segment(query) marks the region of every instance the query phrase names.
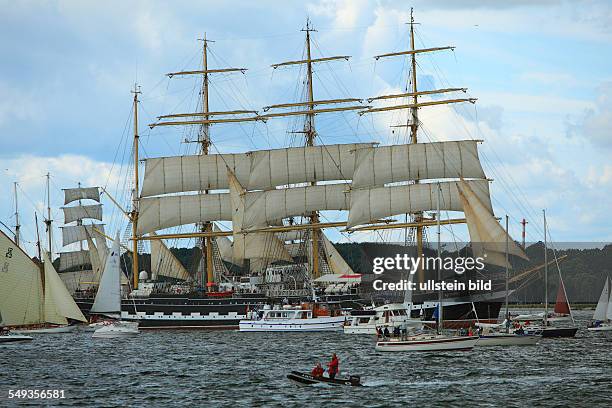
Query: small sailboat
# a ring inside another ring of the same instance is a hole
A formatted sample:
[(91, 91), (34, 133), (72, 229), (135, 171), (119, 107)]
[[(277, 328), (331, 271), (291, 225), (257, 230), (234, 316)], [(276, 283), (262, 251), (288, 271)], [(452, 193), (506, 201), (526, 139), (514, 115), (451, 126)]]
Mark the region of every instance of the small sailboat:
[(601, 294), (594, 313), (592, 321), (589, 324), (587, 328), (590, 331), (612, 331), (612, 299), (610, 299), (610, 288), (612, 285), (612, 281), (607, 277)]
[[(472, 350), (480, 338), (476, 335), (467, 335), (467, 336), (447, 334), (442, 333), (443, 323), (443, 312), (442, 293), (440, 289), (438, 293), (438, 306), (435, 312), (435, 316), (437, 319), (437, 330), (420, 332), (412, 335), (403, 335), (399, 337), (383, 338), (376, 343), (375, 350), (383, 352), (431, 351), (453, 351)], [(440, 217), (440, 186), (438, 182), (437, 189), (437, 217), (438, 237), (437, 254), (439, 258), (441, 254), (441, 245), (440, 238), (441, 234)], [(442, 281), (441, 271), (438, 265), (438, 281)]]
[(0, 325), (6, 327), (15, 334), (64, 333), (73, 331), (75, 326), (69, 324), (68, 319), (85, 322), (87, 321), (72, 298), (52, 264), (47, 253), (43, 254), (43, 265), (32, 260), (13, 240), (0, 231)]
[(92, 307), (90, 313), (109, 317), (114, 320), (104, 322), (100, 327), (96, 329), (92, 336), (94, 338), (115, 338), (133, 336), (139, 334), (138, 322), (133, 322), (121, 321), (121, 279), (120, 256), (120, 241), (119, 234), (117, 233), (113, 246), (107, 258), (93, 306)]
[(535, 345), (539, 341), (540, 335), (526, 334), (522, 328), (511, 332), (510, 329), (509, 296), (509, 290), (508, 286), (509, 280), (509, 268), (510, 270), (509, 255), (508, 214), (506, 215), (506, 223), (505, 230), (506, 234), (505, 269), (506, 293), (505, 300), (505, 319), (503, 323), (499, 325), (482, 325), (480, 330), (479, 339), (477, 346), (502, 346)]

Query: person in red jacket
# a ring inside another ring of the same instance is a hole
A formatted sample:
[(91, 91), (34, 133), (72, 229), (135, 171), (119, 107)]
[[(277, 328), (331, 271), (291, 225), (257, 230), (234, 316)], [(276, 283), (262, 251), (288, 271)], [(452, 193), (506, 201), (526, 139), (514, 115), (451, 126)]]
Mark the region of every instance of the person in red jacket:
[(314, 377), (322, 377), (324, 372), (324, 370), (320, 362), (319, 361), (313, 369), (312, 368), (311, 375)]
[(334, 354), (333, 352), (331, 361), (328, 364), (328, 368), (329, 378), (334, 379), (339, 370), (339, 361), (335, 353)]

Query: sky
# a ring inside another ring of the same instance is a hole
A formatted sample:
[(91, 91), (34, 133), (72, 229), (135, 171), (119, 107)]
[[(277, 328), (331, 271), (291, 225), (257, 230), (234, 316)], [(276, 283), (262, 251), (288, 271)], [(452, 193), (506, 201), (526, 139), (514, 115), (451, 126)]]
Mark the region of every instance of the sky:
[[(211, 40), (209, 67), (248, 67), (245, 74), (220, 74), (211, 79), (211, 110), (254, 109), (277, 103), (302, 101), (304, 72), (297, 67), (272, 69), (270, 64), (303, 58), (306, 18), (313, 23), (313, 56), (351, 55), (350, 60), (325, 63), (315, 66), (314, 99), (363, 98), (404, 90), (408, 75), (406, 58), (374, 60), (373, 55), (404, 50), (409, 46), (409, 9), (414, 6), (417, 48), (453, 45), (456, 49), (418, 57), (418, 89), (465, 87), (478, 102), (420, 109), (421, 141), (481, 139), (480, 153), (486, 173), (492, 180), (491, 191), (496, 216), (511, 215), (510, 234), (520, 238), (520, 219), (528, 219), (527, 240), (542, 240), (542, 209), (546, 209), (551, 237), (558, 242), (612, 242), (610, 203), (612, 191), (612, 3), (604, 1), (415, 1), (316, 0), (308, 1), (203, 1), (199, 2), (133, 1), (84, 2), (80, 1), (1, 1), (0, 31), (0, 221), (11, 227), (15, 225), (13, 183), (17, 181), (22, 235), (30, 251), (35, 238), (34, 211), (41, 213), (45, 206), (45, 174), (50, 173), (51, 218), (61, 224), (62, 188), (84, 185), (104, 186), (125, 209), (129, 206), (132, 105), (132, 89), (137, 81), (141, 91), (140, 115), (141, 155), (147, 157), (194, 153), (196, 129), (148, 128), (158, 115), (198, 110), (198, 81), (194, 78), (168, 78), (165, 73), (201, 67), (202, 35)], [(350, 113), (316, 116), (319, 144), (374, 141), (384, 144), (406, 142), (406, 131), (389, 126), (407, 121), (405, 113), (359, 115)], [(304, 143), (299, 134), (289, 133), (302, 125), (295, 119), (212, 127), (213, 152), (237, 152)], [(127, 222), (117, 207), (104, 198), (107, 230), (124, 232)], [(57, 251), (60, 243), (56, 229), (54, 243)], [(349, 239), (336, 233), (331, 240)]]

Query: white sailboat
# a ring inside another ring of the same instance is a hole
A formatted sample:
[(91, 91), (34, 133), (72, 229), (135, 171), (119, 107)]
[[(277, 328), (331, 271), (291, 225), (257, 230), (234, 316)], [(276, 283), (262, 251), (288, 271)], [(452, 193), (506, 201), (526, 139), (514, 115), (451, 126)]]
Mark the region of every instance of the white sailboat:
[(587, 328), (590, 331), (612, 331), (612, 302), (610, 298), (610, 291), (611, 281), (607, 276), (605, 282), (605, 283), (594, 313), (592, 321), (589, 324)]
[(79, 309), (55, 270), (47, 254), (43, 255), (43, 265), (37, 264), (13, 241), (0, 230), (0, 326), (7, 326), (13, 333), (22, 334), (47, 333), (63, 333), (72, 331), (75, 327), (68, 324), (68, 319), (85, 322), (87, 321)]
[(120, 241), (119, 234), (117, 233), (113, 246), (107, 258), (93, 306), (89, 313), (106, 316), (117, 320), (104, 322), (101, 327), (97, 328), (91, 337), (95, 338), (114, 338), (131, 336), (139, 334), (138, 326), (138, 322), (125, 322), (120, 320), (121, 314), (121, 279), (120, 256)]
[[(438, 297), (437, 322), (437, 331), (423, 332), (408, 336), (404, 336), (388, 338), (384, 338), (376, 343), (375, 350), (383, 352), (430, 351), (453, 351), (472, 350), (479, 340), (479, 336), (475, 335), (469, 335), (465, 336), (459, 335), (446, 334), (442, 332), (443, 324), (443, 310), (442, 291), (438, 290)], [(437, 223), (438, 234), (437, 256), (441, 257), (441, 247), (440, 208), (440, 186), (438, 183), (436, 204), (438, 213), (436, 217)], [(440, 283), (442, 280), (441, 270), (438, 264), (437, 278)]]

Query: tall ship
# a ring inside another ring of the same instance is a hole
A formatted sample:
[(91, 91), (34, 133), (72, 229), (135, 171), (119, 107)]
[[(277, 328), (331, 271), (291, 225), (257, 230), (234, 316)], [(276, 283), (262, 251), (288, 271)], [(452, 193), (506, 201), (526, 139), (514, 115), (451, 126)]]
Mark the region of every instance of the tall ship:
[[(253, 310), (273, 302), (296, 303), (307, 300), (324, 301), (339, 308), (354, 308), (378, 302), (392, 301), (397, 294), (373, 290), (372, 258), (404, 252), (422, 259), (428, 255), (427, 227), (466, 224), (471, 244), (455, 253), (486, 257), (492, 277), (496, 268), (506, 267), (506, 233), (493, 214), (488, 180), (479, 159), (478, 139), (435, 141), (448, 135), (422, 135), (419, 111), (434, 106), (477, 102), (475, 98), (465, 97), (466, 88), (420, 89), (417, 85), (417, 58), (422, 55), (454, 49), (450, 47), (415, 48), (414, 19), (410, 21), (410, 48), (375, 56), (376, 61), (395, 57), (406, 58), (409, 68), (404, 92), (367, 98), (347, 97), (317, 98), (316, 67), (322, 64), (333, 71), (333, 63), (350, 60), (350, 56), (313, 56), (313, 31), (309, 21), (306, 26), (303, 58), (271, 65), (273, 70), (301, 68), (300, 100), (279, 102), (259, 109), (241, 108), (217, 109), (226, 102), (214, 101), (209, 96), (211, 79), (247, 72), (247, 68), (208, 67), (211, 41), (203, 37), (201, 68), (168, 73), (169, 78), (193, 77), (201, 79), (200, 97), (193, 112), (163, 114), (149, 125), (151, 138), (159, 128), (185, 128), (199, 150), (194, 154), (142, 158), (138, 118), (140, 89), (133, 88), (132, 200), (128, 211), (109, 195), (128, 220), (130, 235), (124, 240), (129, 259), (130, 290), (126, 289), (122, 310), (123, 320), (139, 320), (141, 328), (207, 327), (212, 328), (233, 328)], [(317, 131), (316, 121), (319, 116), (331, 116), (350, 123), (392, 111), (403, 113), (404, 123), (388, 123), (402, 136), (393, 144), (382, 144), (370, 137), (364, 141), (357, 136), (349, 143), (336, 143), (333, 132), (324, 136)], [(445, 321), (496, 320), (506, 292), (500, 279), (494, 280), (494, 288), (482, 294), (464, 290), (449, 294), (443, 301)], [(281, 147), (240, 152), (226, 152), (223, 143), (216, 143), (213, 128), (221, 126), (283, 127), (272, 123), (288, 118), (294, 120)], [(350, 242), (353, 236), (377, 241), (360, 265), (349, 264), (329, 238), (339, 234)], [(410, 300), (412, 314), (430, 318), (439, 305), (435, 290), (412, 293)], [(197, 240), (198, 254), (193, 270), (188, 270), (168, 247), (179, 240)], [(105, 236), (101, 227), (83, 225), (82, 220), (98, 208), (76, 210), (71, 219), (78, 223), (65, 231), (83, 231), (78, 237), (92, 245), (91, 235)], [(78, 305), (86, 314), (94, 299), (81, 291), (76, 296)], [(141, 270), (138, 255), (148, 248), (150, 252), (150, 274)], [(432, 271), (420, 266), (411, 280), (425, 284)], [(512, 257), (526, 258), (522, 249), (512, 239), (508, 252)], [(75, 196), (85, 200), (95, 189), (79, 187)], [(339, 293), (328, 290), (330, 280), (344, 289)], [(403, 243), (390, 245), (390, 240), (403, 234)], [(95, 280), (95, 257), (88, 250)], [(359, 284), (339, 285), (348, 279), (354, 279)], [(436, 219), (435, 214), (445, 214), (445, 219)], [(467, 282), (469, 273), (459, 278)], [(448, 215), (462, 212), (462, 217)]]

